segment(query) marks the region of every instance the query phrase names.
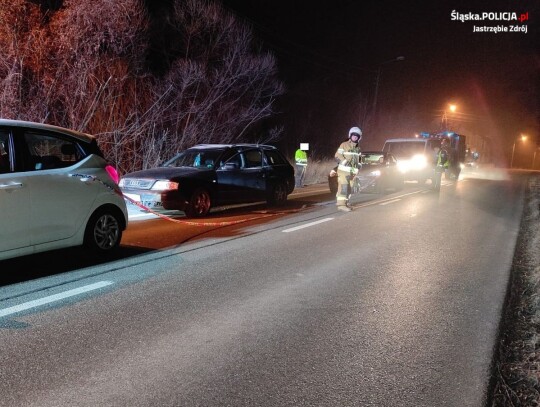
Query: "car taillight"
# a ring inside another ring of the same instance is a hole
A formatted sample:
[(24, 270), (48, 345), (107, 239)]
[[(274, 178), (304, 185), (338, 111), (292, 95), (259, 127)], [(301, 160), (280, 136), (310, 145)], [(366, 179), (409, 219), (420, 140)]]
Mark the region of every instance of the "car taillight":
[(108, 164), (105, 168), (106, 171), (112, 180), (117, 184), (119, 183), (120, 178), (118, 172), (113, 166), (109, 165)]

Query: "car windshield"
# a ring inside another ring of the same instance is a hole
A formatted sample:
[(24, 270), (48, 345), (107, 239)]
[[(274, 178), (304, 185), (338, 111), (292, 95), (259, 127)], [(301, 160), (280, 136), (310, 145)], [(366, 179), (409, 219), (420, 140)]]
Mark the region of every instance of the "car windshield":
[(403, 142), (387, 143), (388, 147), (385, 150), (392, 153), (395, 157), (400, 158), (406, 158), (411, 157), (415, 155), (424, 153), (425, 143), (421, 142), (412, 141), (410, 142)]
[(217, 161), (222, 152), (221, 150), (188, 150), (179, 154), (170, 160), (166, 162), (163, 166), (168, 167), (181, 167), (204, 168), (214, 168)]
[(362, 153), (361, 163), (364, 164), (380, 164), (383, 162), (384, 158), (383, 154), (366, 154)]

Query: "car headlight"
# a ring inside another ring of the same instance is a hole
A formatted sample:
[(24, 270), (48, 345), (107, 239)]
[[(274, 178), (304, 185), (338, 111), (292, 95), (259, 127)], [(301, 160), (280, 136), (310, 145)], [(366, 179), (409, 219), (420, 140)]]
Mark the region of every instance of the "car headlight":
[(381, 176), (381, 172), (380, 170), (376, 170), (371, 172), (370, 171), (370, 176), (378, 177)]
[(178, 189), (179, 184), (177, 182), (173, 182), (168, 180), (159, 180), (154, 183), (154, 184), (151, 189), (151, 190), (158, 191), (164, 191)]
[(397, 167), (399, 171), (403, 173), (406, 173), (410, 170), (411, 164), (409, 160), (399, 160), (397, 163)]
[(411, 164), (412, 168), (419, 170), (425, 169), (427, 166), (427, 160), (425, 155), (416, 155), (412, 157)]

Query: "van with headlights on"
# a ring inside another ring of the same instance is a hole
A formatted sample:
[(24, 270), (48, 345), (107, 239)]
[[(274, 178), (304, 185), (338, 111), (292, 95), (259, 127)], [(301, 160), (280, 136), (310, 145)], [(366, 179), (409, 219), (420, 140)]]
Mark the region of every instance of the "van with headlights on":
[(442, 139), (447, 139), (449, 142), (451, 158), (451, 166), (447, 175), (457, 179), (464, 161), (465, 155), (465, 143), (466, 137), (453, 132), (446, 131), (438, 134), (422, 133), (417, 137), (387, 139), (384, 144), (383, 149), (384, 153), (390, 153), (396, 158), (398, 168), (404, 175), (406, 180), (418, 181), (419, 184), (424, 184), (427, 180), (432, 178), (437, 155)]

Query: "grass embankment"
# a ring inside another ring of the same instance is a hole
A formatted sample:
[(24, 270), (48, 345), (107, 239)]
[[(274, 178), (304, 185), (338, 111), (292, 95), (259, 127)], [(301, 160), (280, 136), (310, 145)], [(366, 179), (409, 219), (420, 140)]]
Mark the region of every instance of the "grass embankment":
[(517, 242), (506, 306), (502, 322), (499, 345), (495, 355), (493, 392), (490, 405), (494, 407), (540, 406), (540, 176), (531, 176), (528, 186), (526, 200), (519, 237)]
[(309, 185), (328, 182), (328, 175), (332, 168), (337, 165), (334, 160), (327, 159), (329, 160), (309, 160), (304, 181), (304, 185)]

